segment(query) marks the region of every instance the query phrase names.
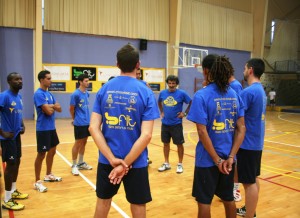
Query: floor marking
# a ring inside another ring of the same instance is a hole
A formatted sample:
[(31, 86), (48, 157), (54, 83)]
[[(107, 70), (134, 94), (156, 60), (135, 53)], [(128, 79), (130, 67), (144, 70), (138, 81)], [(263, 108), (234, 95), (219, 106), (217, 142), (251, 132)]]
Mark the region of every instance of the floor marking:
[[(119, 207), (113, 202), (111, 204), (113, 208), (119, 212), (124, 218), (130, 218), (130, 216), (129, 216)], [(95, 190), (96, 190), (96, 186), (85, 176), (80, 172), (79, 171), (79, 175)], [(58, 150), (56, 150), (56, 154), (60, 156), (69, 166), (73, 166), (72, 165)], [(59, 143), (62, 144), (67, 144), (65, 143)]]

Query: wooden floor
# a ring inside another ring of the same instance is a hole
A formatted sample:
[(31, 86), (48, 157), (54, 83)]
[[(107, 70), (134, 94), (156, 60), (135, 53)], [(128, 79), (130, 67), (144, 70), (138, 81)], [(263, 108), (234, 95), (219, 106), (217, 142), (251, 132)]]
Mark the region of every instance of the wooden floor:
[[(57, 129), (61, 143), (58, 147), (53, 168), (54, 173), (63, 177), (63, 181), (59, 183), (47, 183), (48, 193), (40, 193), (33, 190), (34, 176), (34, 161), (36, 153), (35, 128), (34, 121), (29, 120), (25, 122), (26, 126), (26, 134), (22, 137), (23, 147), (23, 153), (17, 186), (19, 190), (25, 193), (29, 193), (29, 199), (21, 201), (26, 206), (24, 210), (9, 214), (7, 210), (2, 210), (2, 217), (31, 217), (59, 217), (86, 218), (93, 217), (96, 199), (95, 190), (96, 170), (98, 153), (96, 147), (90, 138), (86, 148), (85, 160), (95, 168), (90, 171), (82, 171), (82, 175), (75, 177), (70, 173), (71, 149), (74, 141), (73, 136), (73, 129), (69, 119), (61, 119), (57, 122)], [(294, 114), (275, 112), (267, 112), (267, 118), (265, 144), (263, 155), (261, 175), (260, 179), (261, 189), (257, 211), (257, 217), (262, 218), (269, 218), (284, 217), (293, 218), (300, 217), (300, 114)], [(184, 173), (179, 175), (175, 171), (178, 158), (175, 145), (171, 145), (170, 158), (172, 169), (166, 172), (159, 173), (157, 169), (163, 162), (162, 145), (160, 141), (160, 120), (156, 120), (152, 141), (149, 146), (150, 159), (154, 162), (149, 166), (150, 181), (153, 201), (147, 205), (147, 217), (174, 217), (178, 218), (197, 217), (197, 205), (191, 195), (193, 176), (195, 148), (197, 140), (197, 136), (194, 123), (184, 120), (185, 144)], [(113, 199), (114, 204), (109, 213), (109, 217), (130, 217), (130, 208), (125, 198), (123, 187)], [(211, 209), (213, 218), (225, 217), (222, 203), (215, 197)], [(243, 205), (243, 201), (237, 203), (237, 207)], [(42, 176), (45, 172), (45, 167), (43, 167)]]

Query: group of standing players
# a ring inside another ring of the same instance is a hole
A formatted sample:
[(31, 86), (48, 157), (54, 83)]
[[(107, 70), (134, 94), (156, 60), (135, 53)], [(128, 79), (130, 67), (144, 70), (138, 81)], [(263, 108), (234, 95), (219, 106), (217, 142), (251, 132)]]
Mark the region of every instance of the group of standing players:
[[(264, 71), (264, 62), (260, 59), (251, 59), (245, 64), (244, 77), (250, 86), (242, 91), (234, 91), (237, 82), (233, 76), (234, 69), (226, 56), (207, 55), (202, 62), (203, 73), (207, 86), (196, 92), (192, 100), (177, 87), (179, 81), (176, 76), (169, 76), (166, 81), (169, 88), (161, 92), (157, 103), (151, 89), (136, 79), (136, 75), (140, 66), (139, 53), (131, 44), (122, 47), (117, 54), (117, 65), (121, 71), (121, 75), (109, 81), (98, 91), (91, 116), (89, 110), (88, 77), (83, 74), (78, 77), (79, 87), (71, 96), (70, 111), (74, 127), (75, 143), (72, 149), (72, 174), (76, 176), (81, 169), (93, 169), (83, 159), (87, 139), (90, 134), (99, 150), (96, 191), (97, 197), (95, 217), (107, 217), (113, 196), (117, 193), (121, 182), (123, 182), (127, 199), (130, 204), (133, 217), (146, 217), (146, 204), (152, 200), (147, 169), (149, 161), (147, 147), (151, 139), (155, 119), (162, 117), (161, 139), (164, 144), (164, 153), (165, 161), (158, 171), (162, 172), (171, 168), (169, 162), (170, 138), (178, 147), (179, 161), (175, 172), (182, 173), (183, 145), (182, 117), (185, 117), (196, 124), (199, 140), (196, 149), (193, 195), (198, 203), (198, 217), (210, 217), (210, 205), (215, 194), (224, 202), (226, 218), (238, 216), (255, 217), (259, 188), (257, 177), (260, 173), (260, 167), (264, 136), (266, 97), (259, 79)], [(5, 185), (5, 197), (1, 207), (6, 209), (17, 210), (24, 209), (24, 205), (16, 202), (15, 199), (27, 199), (28, 195), (18, 191), (16, 185), (21, 155), (21, 144), (20, 135), (26, 131), (22, 118), (23, 103), (19, 91), (22, 87), (22, 76), (17, 73), (10, 73), (7, 78), (10, 88), (2, 93), (0, 98), (1, 124), (0, 134), (3, 160), (6, 164), (4, 175)], [(48, 90), (51, 84), (51, 75), (49, 71), (41, 71), (38, 76), (40, 87), (34, 94), (34, 101), (37, 112), (36, 134), (37, 138), (37, 156), (35, 162), (36, 181), (33, 187), (42, 193), (48, 191), (40, 177), (43, 160), (46, 156), (46, 174), (44, 182), (60, 182), (62, 178), (52, 173), (53, 158), (59, 141), (56, 131), (54, 114), (62, 110), (60, 105)], [(234, 170), (237, 165), (238, 180), (245, 187), (245, 206), (236, 210), (234, 199)], [(183, 113), (182, 103), (189, 104)]]

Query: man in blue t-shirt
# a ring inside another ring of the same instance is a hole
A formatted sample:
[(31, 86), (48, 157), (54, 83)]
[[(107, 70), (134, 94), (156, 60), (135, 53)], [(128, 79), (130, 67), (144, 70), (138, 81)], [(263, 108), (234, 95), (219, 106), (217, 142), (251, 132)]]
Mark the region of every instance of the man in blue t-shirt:
[[(184, 149), (183, 145), (184, 141), (182, 121), (182, 118), (186, 116), (189, 111), (192, 101), (186, 92), (182, 90), (177, 88), (179, 81), (178, 77), (174, 75), (169, 75), (166, 80), (168, 88), (160, 92), (158, 99), (158, 103), (161, 114), (162, 121), (161, 134), (161, 140), (164, 144), (163, 150), (165, 162), (158, 169), (159, 172), (162, 172), (171, 169), (169, 161), (170, 143), (172, 137), (173, 144), (177, 145), (177, 149), (179, 161), (178, 162), (176, 172), (179, 173), (183, 173), (183, 168), (182, 164), (184, 153)], [(183, 103), (189, 104), (184, 113), (183, 110)]]
[[(88, 131), (90, 121), (89, 100), (89, 94), (87, 90), (89, 86), (89, 78), (87, 74), (82, 74), (78, 76), (78, 80), (79, 88), (75, 90), (71, 96), (70, 105), (70, 113), (73, 120), (75, 141), (74, 145), (72, 149), (72, 161), (73, 161), (71, 173), (75, 176), (79, 176), (79, 170), (91, 170), (92, 166), (88, 165), (83, 159), (84, 154), (88, 136), (90, 136), (89, 129)], [(79, 155), (79, 159), (77, 163), (78, 154)]]
[(199, 141), (196, 148), (196, 155), (194, 177), (193, 190), (192, 194), (198, 203), (198, 217), (210, 217), (210, 205), (215, 194), (222, 200), (227, 218), (236, 217), (236, 208), (233, 196), (233, 178), (234, 158), (243, 140), (245, 133), (243, 104), (241, 99), (229, 85), (229, 78), (233, 69), (229, 59), (224, 56), (208, 55), (203, 59), (202, 66), (205, 79), (208, 83), (206, 87), (196, 92), (187, 119), (195, 123), (199, 137)]
[(263, 147), (264, 143), (265, 125), (266, 106), (267, 98), (263, 87), (260, 81), (260, 79), (265, 69), (265, 65), (262, 59), (253, 58), (246, 63), (244, 71), (244, 78), (247, 82), (249, 86), (242, 91), (240, 95), (245, 105), (245, 122), (247, 131), (243, 142), (237, 155), (238, 163), (237, 167), (238, 171), (238, 181), (243, 184), (245, 191), (246, 205), (236, 211), (238, 215), (249, 217), (256, 217), (255, 212), (258, 200), (259, 190), (259, 181), (257, 177), (260, 175), (261, 160)]
[[(147, 146), (150, 142), (152, 135), (154, 120), (159, 118), (159, 111), (153, 92), (147, 87), (136, 79), (136, 72), (140, 65), (138, 50), (128, 43), (117, 52), (117, 65), (121, 71), (121, 75), (109, 81), (98, 91), (95, 101), (89, 130), (99, 150), (99, 156), (97, 176), (96, 193), (98, 198), (96, 206), (95, 217), (103, 216), (107, 217), (109, 211), (112, 198), (117, 192), (120, 186), (120, 182), (123, 181), (128, 202), (131, 204), (132, 217), (146, 217), (146, 204), (152, 200), (148, 176), (147, 161)], [(129, 166), (133, 167), (129, 171)]]
[(62, 178), (54, 175), (52, 172), (52, 168), (54, 156), (56, 153), (56, 147), (59, 143), (55, 125), (55, 112), (61, 112), (62, 110), (60, 104), (56, 101), (54, 97), (48, 90), (51, 84), (51, 75), (49, 71), (45, 70), (38, 73), (38, 79), (40, 83), (40, 88), (38, 88), (34, 94), (34, 102), (37, 114), (36, 128), (37, 148), (37, 155), (35, 161), (35, 176), (36, 181), (34, 184), (34, 188), (40, 192), (46, 192), (47, 188), (43, 185), (40, 179), (40, 175), (43, 161), (47, 153), (46, 162), (46, 176), (44, 177), (44, 181), (49, 182), (57, 182), (62, 181)]
[(6, 162), (6, 166), (4, 172), (5, 189), (4, 200), (2, 204), (2, 208), (12, 210), (22, 210), (25, 206), (21, 204), (14, 201), (16, 199), (24, 199), (28, 198), (28, 194), (25, 194), (18, 191), (16, 185), (22, 153), (21, 148), (21, 139), (20, 134), (23, 134), (25, 131), (25, 127), (23, 121), (22, 115), (23, 107), (22, 98), (18, 91), (22, 89), (23, 84), (22, 81), (22, 76), (18, 73), (14, 72), (7, 75), (7, 81), (9, 85), (9, 89), (0, 94), (0, 121), (1, 119), (0, 137), (2, 152), (2, 158), (3, 162)]

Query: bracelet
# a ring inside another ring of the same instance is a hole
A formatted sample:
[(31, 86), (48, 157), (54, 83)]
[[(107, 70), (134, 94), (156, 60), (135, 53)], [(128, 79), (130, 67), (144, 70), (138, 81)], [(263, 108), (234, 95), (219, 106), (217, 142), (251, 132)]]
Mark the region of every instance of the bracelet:
[(215, 164), (216, 166), (220, 166), (218, 165), (221, 164), (224, 160), (221, 158), (219, 158), (217, 162)]
[(229, 155), (228, 158), (229, 159), (230, 158), (234, 159), (234, 156), (233, 155)]

